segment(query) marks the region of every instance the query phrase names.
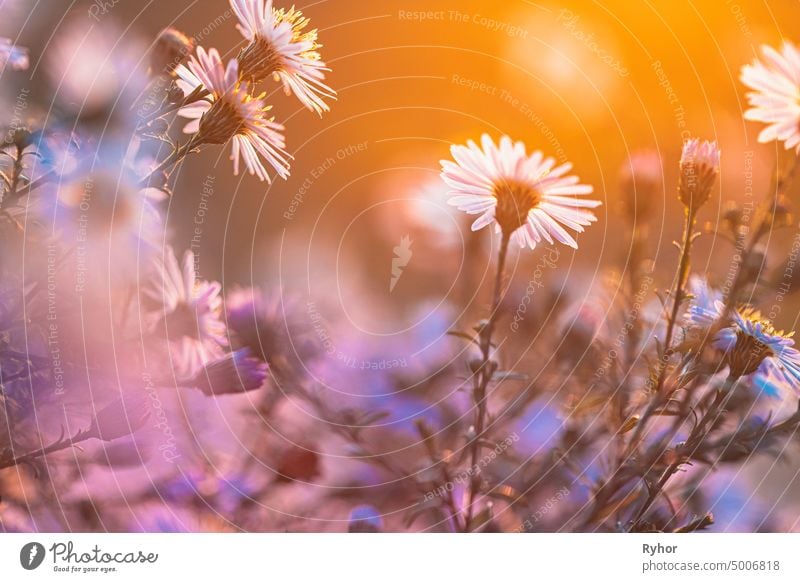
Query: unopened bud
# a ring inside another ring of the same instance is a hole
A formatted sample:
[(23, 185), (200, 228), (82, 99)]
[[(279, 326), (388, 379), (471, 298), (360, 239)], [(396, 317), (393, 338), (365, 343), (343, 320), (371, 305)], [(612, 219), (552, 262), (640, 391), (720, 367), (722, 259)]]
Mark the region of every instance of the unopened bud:
[(176, 67), (185, 60), (194, 48), (194, 41), (183, 33), (174, 28), (170, 27), (162, 31), (158, 37), (151, 52), (150, 59), (151, 72), (156, 75), (171, 75)]
[(696, 210), (708, 200), (717, 175), (719, 171), (720, 159), (720, 152), (716, 142), (701, 141), (697, 139), (690, 139), (684, 144), (680, 164), (679, 199), (687, 209)]

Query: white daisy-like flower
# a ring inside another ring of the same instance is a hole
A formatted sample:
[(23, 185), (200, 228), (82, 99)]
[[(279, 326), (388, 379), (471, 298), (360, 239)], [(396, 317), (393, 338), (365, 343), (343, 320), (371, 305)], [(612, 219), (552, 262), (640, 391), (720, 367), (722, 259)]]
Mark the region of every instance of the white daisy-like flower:
[[(771, 323), (749, 305), (732, 310), (731, 318), (715, 336), (713, 346), (725, 353), (725, 361), (734, 377), (751, 376), (752, 381), (764, 392), (773, 396), (784, 392), (785, 387), (800, 393), (800, 352), (794, 346), (793, 334), (775, 330)], [(689, 284), (693, 297), (684, 318), (689, 325), (700, 328), (709, 329), (723, 316), (725, 309), (721, 293), (708, 285), (705, 279), (694, 275)]]
[(231, 0), (231, 5), (240, 22), (237, 27), (249, 43), (238, 56), (242, 77), (246, 80), (256, 83), (271, 76), (281, 81), (287, 94), (293, 93), (305, 107), (320, 114), (330, 109), (324, 99), (336, 99), (336, 92), (323, 83), (325, 72), (330, 70), (319, 57), (316, 29), (304, 31), (310, 21), (293, 7), (287, 11), (274, 9), (272, 0)]
[(193, 374), (209, 361), (222, 357), (222, 348), (227, 346), (226, 326), (221, 318), (222, 308), (221, 287), (219, 283), (198, 280), (195, 270), (195, 257), (193, 251), (187, 251), (181, 266), (172, 249), (167, 247), (163, 260), (157, 264), (157, 273), (154, 282), (145, 288), (146, 295), (160, 306), (158, 325), (162, 327), (180, 362), (182, 373)]
[(0, 69), (4, 69), (6, 65), (10, 66), (13, 70), (26, 70), (29, 66), (29, 58), (27, 49), (13, 44), (11, 40), (4, 37), (0, 37)]
[(595, 208), (601, 205), (600, 201), (580, 198), (593, 192), (592, 186), (580, 184), (577, 176), (567, 175), (573, 165), (567, 162), (556, 167), (556, 160), (537, 150), (528, 156), (523, 142), (514, 142), (507, 136), (502, 137), (498, 147), (488, 135), (484, 134), (481, 139), (482, 148), (471, 140), (465, 146), (455, 145), (450, 148), (454, 161), (442, 160), (442, 178), (450, 188), (448, 203), (469, 214), (481, 214), (472, 225), (473, 232), (495, 222), (497, 232), (503, 232), (521, 247), (535, 248), (542, 240), (552, 244), (555, 240), (576, 249), (577, 243), (564, 227), (580, 233), (598, 218), (587, 208)]
[(232, 143), (232, 155), (234, 174), (238, 176), (241, 157), (250, 174), (255, 174), (263, 181), (270, 181), (268, 173), (259, 156), (263, 157), (284, 180), (289, 176), (289, 161), (291, 157), (285, 150), (284, 127), (266, 115), (271, 108), (264, 103), (261, 96), (250, 96), (248, 83), (239, 80), (237, 60), (231, 60), (225, 68), (217, 50), (211, 49), (207, 52), (199, 46), (196, 55), (192, 55), (188, 64), (176, 68), (179, 86), (188, 96), (197, 86), (204, 86), (210, 93), (204, 99), (180, 109), (179, 115), (193, 120), (184, 127), (184, 132), (195, 134), (194, 145)]
[(786, 149), (795, 148), (800, 153), (800, 50), (789, 41), (785, 41), (780, 52), (768, 46), (762, 46), (763, 60), (755, 60), (752, 64), (742, 67), (740, 79), (745, 85), (754, 90), (747, 95), (751, 108), (745, 112), (745, 119), (766, 123), (767, 127), (761, 131), (758, 137), (758, 142), (782, 141)]
[[(727, 359), (732, 375), (739, 377), (758, 372), (758, 376), (762, 376), (781, 379), (795, 391), (800, 391), (800, 353), (794, 346), (793, 334), (777, 330), (757, 311), (751, 308), (735, 310), (732, 317), (732, 326), (721, 331), (715, 340), (715, 346), (726, 351)], [(718, 303), (720, 310), (722, 305)]]
[(721, 317), (722, 313), (720, 307), (723, 297), (721, 292), (711, 287), (705, 278), (696, 275), (692, 275), (689, 281), (688, 287), (692, 297), (687, 310), (684, 316), (686, 323), (694, 327), (709, 328)]

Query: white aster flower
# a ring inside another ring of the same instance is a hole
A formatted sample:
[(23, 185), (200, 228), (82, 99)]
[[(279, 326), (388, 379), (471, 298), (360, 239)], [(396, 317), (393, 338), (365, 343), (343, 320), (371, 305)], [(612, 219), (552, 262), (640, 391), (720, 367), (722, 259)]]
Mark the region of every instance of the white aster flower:
[(318, 52), (317, 33), (315, 29), (303, 32), (309, 21), (301, 12), (292, 8), (287, 11), (274, 9), (271, 0), (231, 0), (231, 5), (240, 22), (237, 28), (250, 43), (240, 52), (238, 59), (242, 76), (246, 80), (256, 83), (271, 76), (281, 81), (287, 94), (293, 93), (305, 107), (320, 114), (330, 109), (324, 99), (335, 99), (336, 92), (323, 83), (325, 71), (329, 71)]
[(471, 227), (473, 231), (492, 223), (496, 223), (496, 230), (510, 236), (520, 247), (528, 246), (533, 249), (542, 240), (552, 244), (554, 240), (576, 249), (577, 243), (564, 227), (583, 233), (584, 227), (596, 221), (595, 215), (587, 209), (599, 206), (602, 202), (580, 198), (593, 192), (592, 186), (580, 184), (578, 176), (566, 176), (573, 166), (568, 162), (557, 166), (554, 158), (544, 156), (539, 150), (528, 155), (522, 142), (514, 142), (507, 136), (501, 137), (499, 148), (485, 133), (481, 139), (482, 148), (470, 140), (466, 146), (454, 145), (450, 150), (455, 161), (442, 160), (442, 178), (450, 188), (448, 203), (470, 214), (481, 214)]
[(724, 329), (719, 333), (715, 341), (715, 346), (726, 351), (727, 362), (733, 375), (737, 378), (758, 372), (759, 376), (781, 379), (796, 392), (800, 389), (800, 353), (794, 346), (793, 334), (777, 330), (757, 311), (749, 307), (733, 311), (732, 327)]
[(157, 274), (154, 282), (145, 289), (146, 295), (160, 306), (159, 323), (173, 347), (173, 351), (179, 359), (183, 373), (193, 374), (209, 361), (223, 356), (222, 347), (227, 346), (226, 327), (221, 318), (222, 304), (220, 293), (221, 287), (219, 283), (198, 280), (195, 270), (195, 257), (192, 251), (186, 251), (182, 265), (180, 265), (172, 249), (167, 247), (163, 259), (157, 266)]
[(745, 119), (766, 123), (767, 127), (759, 134), (758, 141), (764, 143), (777, 140), (783, 142), (786, 149), (794, 148), (800, 152), (800, 50), (790, 42), (785, 41), (780, 52), (768, 46), (762, 46), (763, 60), (755, 60), (752, 64), (742, 67), (740, 79), (745, 85), (754, 90), (747, 95), (751, 108), (745, 112)]
[(207, 97), (180, 110), (179, 115), (193, 120), (184, 127), (184, 133), (194, 133), (195, 145), (232, 143), (232, 156), (235, 176), (239, 173), (240, 158), (243, 158), (250, 175), (255, 174), (262, 180), (270, 181), (269, 176), (259, 156), (263, 157), (284, 180), (289, 176), (289, 161), (291, 157), (285, 150), (285, 141), (281, 131), (285, 128), (266, 115), (271, 108), (265, 104), (260, 96), (250, 96), (248, 83), (239, 81), (237, 60), (230, 60), (226, 68), (215, 48), (206, 52), (202, 47), (198, 47), (196, 56), (192, 56), (188, 64), (177, 67), (178, 84), (188, 96), (200, 84), (210, 92)]
[(684, 316), (685, 322), (691, 326), (703, 328), (710, 328), (722, 315), (721, 307), (723, 297), (721, 292), (711, 287), (705, 278), (695, 275), (691, 275), (689, 282), (689, 290), (692, 296), (689, 306)]

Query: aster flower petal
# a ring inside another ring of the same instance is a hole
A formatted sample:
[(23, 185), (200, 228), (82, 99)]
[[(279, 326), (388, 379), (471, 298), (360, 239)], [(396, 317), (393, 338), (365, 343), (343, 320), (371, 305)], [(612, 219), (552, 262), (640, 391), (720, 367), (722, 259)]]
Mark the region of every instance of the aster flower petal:
[(740, 79), (745, 85), (754, 90), (746, 95), (751, 108), (744, 115), (745, 119), (767, 123), (767, 127), (759, 133), (758, 141), (762, 143), (773, 141), (782, 141), (786, 149), (796, 148), (800, 152), (800, 52), (792, 43), (785, 41), (780, 52), (769, 46), (762, 46), (762, 59), (742, 67)]
[(573, 165), (567, 162), (556, 166), (556, 158), (546, 157), (538, 150), (528, 155), (524, 144), (503, 135), (497, 144), (485, 133), (480, 140), (480, 145), (470, 139), (463, 145), (453, 145), (450, 149), (453, 160), (441, 160), (442, 180), (450, 187), (448, 203), (467, 213), (482, 215), (471, 225), (474, 231), (494, 223), (499, 231), (508, 231), (512, 241), (522, 247), (534, 248), (543, 240), (551, 244), (557, 241), (576, 249), (577, 243), (567, 229), (583, 233), (584, 227), (596, 221), (595, 215), (587, 209), (599, 206), (601, 201), (578, 198), (593, 193), (591, 185), (580, 184), (578, 176), (567, 175)]

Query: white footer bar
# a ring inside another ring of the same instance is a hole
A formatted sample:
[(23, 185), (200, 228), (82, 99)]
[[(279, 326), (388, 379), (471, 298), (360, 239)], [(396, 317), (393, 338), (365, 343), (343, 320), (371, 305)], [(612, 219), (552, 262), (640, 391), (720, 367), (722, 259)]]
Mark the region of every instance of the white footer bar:
[(202, 576), (198, 579), (225, 582), (257, 580), (358, 582), (432, 580), (612, 580), (616, 582), (689, 580), (800, 580), (800, 534), (682, 534), (660, 535), (636, 534), (495, 534), (469, 535), (419, 534), (5, 534), (0, 535), (0, 580), (112, 580), (116, 581), (167, 580), (169, 576)]

